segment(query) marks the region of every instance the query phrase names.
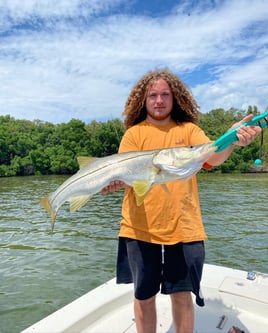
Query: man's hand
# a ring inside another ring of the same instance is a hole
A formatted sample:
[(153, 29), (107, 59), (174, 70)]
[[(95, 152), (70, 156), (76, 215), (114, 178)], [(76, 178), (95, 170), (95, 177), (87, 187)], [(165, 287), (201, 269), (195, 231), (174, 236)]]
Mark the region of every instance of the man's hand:
[[(260, 126), (242, 126), (237, 129), (237, 135), (238, 141), (237, 141), (232, 144), (239, 146), (246, 146), (248, 145), (255, 140), (256, 136), (260, 134), (262, 130)], [(245, 122), (249, 121), (253, 118), (253, 114), (252, 114), (245, 117), (240, 121), (234, 124), (231, 128), (237, 127), (238, 126)]]
[(104, 196), (105, 195), (109, 193), (112, 193), (116, 191), (120, 190), (127, 187), (129, 185), (126, 185), (123, 181), (119, 181), (118, 180), (110, 182), (110, 184), (102, 189), (101, 192)]

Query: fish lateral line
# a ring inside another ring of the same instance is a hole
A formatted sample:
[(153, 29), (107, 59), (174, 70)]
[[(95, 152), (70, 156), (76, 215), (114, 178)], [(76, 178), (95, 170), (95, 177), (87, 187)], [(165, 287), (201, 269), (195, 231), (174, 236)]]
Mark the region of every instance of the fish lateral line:
[[(132, 159), (136, 159), (137, 158), (136, 154), (132, 156), (127, 157), (129, 158), (118, 160), (119, 161), (114, 161), (114, 163), (108, 163), (104, 165), (100, 168), (98, 169), (94, 169), (83, 175), (82, 175), (78, 178), (71, 179), (75, 174), (69, 178), (65, 184), (63, 183), (59, 189), (58, 193), (54, 193), (57, 191), (55, 191), (50, 193), (49, 196), (53, 196), (55, 194), (55, 195), (51, 201), (52, 204), (56, 199), (65, 189), (71, 185), (72, 185), (86, 177), (88, 177), (99, 171), (102, 171), (107, 168), (112, 167), (112, 165), (117, 164), (118, 166), (123, 163)], [(91, 164), (96, 161), (100, 162), (103, 159), (107, 159), (113, 157), (117, 157), (121, 155), (127, 155), (131, 153), (132, 152), (128, 152), (124, 153), (116, 154), (104, 157), (96, 158), (98, 157), (93, 157), (81, 156), (77, 157), (77, 161), (78, 159), (80, 160), (82, 164), (82, 168), (77, 172), (84, 171), (83, 170), (86, 166)], [(154, 152), (157, 154), (159, 150), (156, 151), (152, 150), (145, 150), (147, 151), (142, 151), (138, 153), (142, 153), (137, 157), (141, 158), (148, 155), (148, 154), (152, 154)], [(110, 181), (117, 180), (121, 180), (117, 177), (116, 177)], [(160, 168), (157, 168), (159, 173), (160, 172)], [(84, 164), (86, 160), (89, 163)], [(133, 153), (137, 153), (138, 152), (133, 152)]]

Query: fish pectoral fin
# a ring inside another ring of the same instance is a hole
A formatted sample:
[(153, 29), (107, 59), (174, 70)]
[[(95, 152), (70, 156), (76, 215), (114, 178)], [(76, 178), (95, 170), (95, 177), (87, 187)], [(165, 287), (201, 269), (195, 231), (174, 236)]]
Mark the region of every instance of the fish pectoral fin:
[(80, 169), (81, 168), (88, 164), (89, 164), (97, 159), (96, 157), (80, 156), (78, 156), (77, 159)]
[(72, 213), (76, 211), (86, 204), (90, 199), (92, 196), (86, 195), (88, 196), (82, 196), (72, 197), (70, 200), (70, 212), (72, 212)]
[(144, 200), (145, 196), (146, 195), (142, 196), (139, 196), (135, 195), (136, 201), (137, 206), (141, 206)]
[(140, 206), (143, 202), (146, 195), (149, 191), (151, 189), (152, 183), (153, 182), (138, 181), (134, 181), (132, 184), (134, 191), (136, 199), (137, 206)]

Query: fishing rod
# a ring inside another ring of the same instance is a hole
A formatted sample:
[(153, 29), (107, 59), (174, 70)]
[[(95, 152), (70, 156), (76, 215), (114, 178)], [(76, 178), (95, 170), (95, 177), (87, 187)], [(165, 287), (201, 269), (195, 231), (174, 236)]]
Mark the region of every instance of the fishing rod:
[[(260, 126), (261, 128), (268, 127), (268, 109), (267, 111), (263, 113), (260, 115), (254, 117), (249, 121), (243, 123), (231, 129), (217, 139), (213, 144), (213, 146), (217, 146), (218, 147), (216, 151), (217, 152), (219, 152), (225, 149), (236, 141), (238, 141), (237, 133), (237, 129), (243, 126)], [(263, 130), (261, 134), (261, 139), (260, 154), (259, 158), (255, 160), (255, 164), (259, 166), (262, 164), (261, 156), (263, 141)]]

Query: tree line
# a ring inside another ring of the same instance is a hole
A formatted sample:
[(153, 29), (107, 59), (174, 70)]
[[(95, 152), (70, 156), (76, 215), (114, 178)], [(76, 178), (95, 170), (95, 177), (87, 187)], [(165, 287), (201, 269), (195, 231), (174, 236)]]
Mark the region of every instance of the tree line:
[[(76, 158), (78, 156), (88, 156), (101, 157), (117, 153), (120, 141), (124, 133), (124, 129), (123, 122), (119, 119), (110, 120), (105, 122), (93, 121), (87, 125), (82, 120), (73, 119), (67, 123), (55, 124), (38, 120), (33, 121), (16, 119), (8, 115), (4, 116), (0, 116), (0, 177), (57, 174), (74, 174), (79, 168)], [(239, 120), (249, 113), (259, 114), (257, 107), (249, 107), (247, 111), (232, 109), (226, 111), (223, 109), (214, 109), (207, 113), (201, 115), (199, 125), (212, 140), (216, 139), (231, 127), (229, 126)], [(245, 172), (249, 171), (253, 164), (255, 159), (259, 157), (259, 153), (261, 138), (259, 137), (249, 146), (240, 148), (236, 147), (230, 158), (223, 164), (212, 171), (225, 173), (232, 172)], [(268, 140), (264, 137), (263, 150), (264, 154), (263, 158), (266, 163), (267, 160)]]

